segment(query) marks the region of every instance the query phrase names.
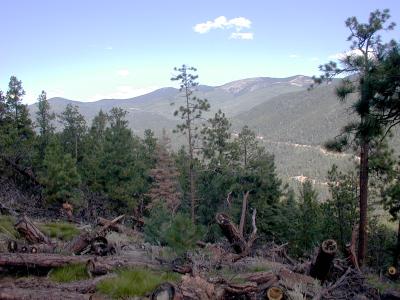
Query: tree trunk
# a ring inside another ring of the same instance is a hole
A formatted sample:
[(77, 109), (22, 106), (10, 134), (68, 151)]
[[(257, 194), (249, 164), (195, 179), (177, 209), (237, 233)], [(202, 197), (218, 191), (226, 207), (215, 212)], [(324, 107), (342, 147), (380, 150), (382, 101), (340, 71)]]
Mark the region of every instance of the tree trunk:
[(363, 141), (361, 145), (360, 162), (360, 193), (359, 206), (360, 210), (359, 231), (358, 256), (359, 264), (360, 268), (362, 266), (366, 255), (367, 247), (367, 220), (368, 198), (368, 167), (369, 141)]
[(397, 270), (398, 268), (398, 262), (400, 254), (400, 220), (399, 218), (398, 223), (397, 239), (396, 248), (394, 254), (393, 261), (393, 265)]
[(98, 276), (100, 275), (104, 275), (108, 273), (112, 270), (112, 267), (109, 265), (102, 262), (95, 258), (88, 260), (88, 261), (86, 265), (86, 270), (90, 277)]
[(332, 263), (337, 251), (337, 245), (336, 241), (330, 239), (326, 240), (322, 243), (315, 261), (311, 266), (310, 272), (310, 276), (318, 279), (323, 282), (325, 281), (328, 274), (330, 270)]
[(52, 289), (29, 289), (13, 288), (9, 287), (11, 288), (6, 288), (0, 289), (0, 299), (7, 300), (44, 300), (42, 299), (51, 300), (57, 300), (62, 299), (69, 300), (89, 300), (91, 295), (85, 295), (80, 293), (69, 291), (68, 292), (60, 291), (56, 288)]
[[(17, 270), (22, 270), (22, 271), (31, 269), (38, 270), (48, 270), (52, 268), (61, 267), (68, 265), (82, 263), (87, 263), (88, 260), (93, 259), (93, 256), (79, 256), (69, 255), (71, 256), (56, 254), (29, 254), (7, 253), (0, 253), (0, 268), (6, 268)], [(134, 256), (109, 256), (105, 257), (97, 257), (96, 264), (103, 265), (111, 270), (120, 267), (146, 267), (157, 270), (161, 269), (163, 267), (158, 263), (149, 259), (140, 259)]]
[(245, 222), (246, 214), (247, 210), (248, 202), (249, 191), (248, 191), (244, 194), (243, 199), (242, 206), (241, 217), (239, 227), (239, 231), (242, 236), (243, 236), (244, 232)]
[(216, 220), (222, 231), (222, 232), (231, 244), (236, 253), (240, 254), (241, 253), (245, 251), (246, 247), (246, 242), (241, 234), (239, 230), (226, 214), (220, 213), (216, 215)]
[(51, 240), (40, 231), (33, 223), (29, 218), (24, 215), (21, 218), (15, 225), (15, 229), (23, 236), (24, 236), (27, 241), (34, 244), (37, 243), (44, 243), (49, 245), (51, 244)]
[(106, 224), (99, 229), (94, 232), (90, 233), (85, 232), (78, 236), (68, 243), (66, 245), (63, 249), (67, 251), (74, 254), (81, 254), (84, 250), (89, 249), (91, 242), (97, 237), (101, 236), (103, 237), (109, 228), (111, 228), (125, 216), (126, 215), (121, 215), (110, 221), (106, 222)]

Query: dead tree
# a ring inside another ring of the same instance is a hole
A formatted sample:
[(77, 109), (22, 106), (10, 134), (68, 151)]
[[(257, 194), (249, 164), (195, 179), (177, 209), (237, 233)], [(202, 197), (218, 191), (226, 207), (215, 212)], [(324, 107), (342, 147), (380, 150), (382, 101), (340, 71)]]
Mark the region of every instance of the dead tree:
[(51, 240), (39, 230), (27, 216), (23, 215), (20, 219), (15, 225), (16, 230), (30, 243), (35, 244), (42, 243), (51, 245)]
[(68, 252), (76, 254), (80, 254), (86, 250), (90, 251), (91, 246), (93, 249), (93, 245), (91, 245), (92, 241), (98, 237), (104, 237), (108, 230), (117, 223), (124, 217), (124, 215), (120, 215), (111, 221), (108, 222), (103, 226), (99, 229), (91, 233), (86, 232), (80, 235), (75, 238), (65, 246), (64, 250)]
[(246, 192), (243, 199), (242, 209), (240, 222), (239, 225), (239, 229), (232, 221), (228, 215), (223, 213), (218, 213), (216, 216), (216, 220), (222, 231), (224, 235), (228, 240), (231, 244), (236, 253), (240, 254), (242, 256), (247, 256), (256, 238), (257, 233), (256, 220), (256, 209), (253, 210), (252, 217), (252, 227), (253, 229), (251, 234), (247, 240), (245, 239), (244, 234), (245, 217), (246, 215), (249, 192)]

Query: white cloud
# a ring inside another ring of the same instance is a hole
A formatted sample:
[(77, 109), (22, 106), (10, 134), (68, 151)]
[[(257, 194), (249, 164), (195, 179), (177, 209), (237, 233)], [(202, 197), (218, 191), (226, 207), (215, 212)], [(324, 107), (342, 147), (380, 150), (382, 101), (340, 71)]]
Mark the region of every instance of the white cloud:
[(317, 61), (320, 59), (317, 57), (313, 57), (309, 59), (312, 61)]
[(119, 71), (118, 69), (116, 73), (118, 76), (125, 77), (129, 76), (130, 73), (129, 70), (125, 69), (120, 69)]
[(296, 54), (291, 54), (290, 53), (289, 58), (297, 58), (300, 56)]
[(230, 39), (239, 39), (248, 40), (252, 40), (254, 37), (253, 33), (249, 32), (235, 32), (231, 34)]
[(150, 87), (136, 88), (132, 86), (124, 85), (120, 85), (122, 86), (117, 86), (114, 91), (106, 93), (98, 93), (88, 98), (89, 101), (94, 101), (104, 99), (127, 99), (146, 94), (155, 90), (160, 87), (154, 87), (156, 86)]
[[(234, 29), (238, 34), (243, 28), (250, 29), (251, 27), (251, 22), (248, 18), (240, 17), (228, 19), (224, 16), (220, 16), (211, 21), (207, 21), (203, 23), (196, 24), (192, 29), (196, 32), (202, 34), (206, 33), (213, 29)], [(247, 32), (243, 35), (236, 35), (232, 34), (230, 38), (239, 39), (252, 39), (254, 34)]]
[[(363, 54), (359, 49), (355, 49), (353, 50), (349, 50), (345, 52), (342, 52), (331, 55), (327, 58), (337, 60), (342, 60), (349, 56), (354, 56), (354, 57), (358, 56), (362, 56)], [(375, 57), (375, 55), (373, 52), (369, 52), (368, 57), (371, 58)]]
[(112, 46), (108, 46), (103, 49), (107, 50), (113, 50), (113, 47)]

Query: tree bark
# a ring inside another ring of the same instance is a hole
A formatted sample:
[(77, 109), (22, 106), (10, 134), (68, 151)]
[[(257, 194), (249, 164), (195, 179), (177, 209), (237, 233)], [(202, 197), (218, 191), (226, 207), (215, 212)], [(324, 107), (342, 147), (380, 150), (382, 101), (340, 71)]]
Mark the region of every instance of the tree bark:
[(248, 201), (249, 191), (248, 191), (244, 194), (243, 198), (242, 205), (241, 217), (239, 227), (239, 232), (243, 237), (244, 231), (245, 223), (247, 207), (248, 205)]
[(236, 253), (240, 254), (241, 253), (245, 251), (246, 247), (246, 242), (243, 237), (240, 233), (239, 229), (236, 226), (230, 219), (227, 215), (223, 213), (219, 213), (216, 217), (216, 220), (222, 231), (222, 232), (231, 244)]
[[(7, 253), (0, 253), (0, 268), (7, 268), (24, 270), (35, 269), (48, 270), (52, 268), (60, 267), (73, 264), (82, 263), (87, 263), (88, 260), (93, 259), (93, 256), (77, 256), (71, 255), (69, 256), (57, 254), (29, 254)], [(146, 267), (157, 270), (161, 269), (163, 267), (158, 263), (149, 259), (138, 259), (137, 257), (127, 256), (120, 256), (116, 257), (112, 256), (106, 257), (97, 257), (97, 263), (103, 265), (111, 270), (112, 269), (120, 267)]]
[(15, 225), (15, 229), (23, 236), (24, 236), (27, 241), (33, 244), (38, 243), (44, 243), (49, 245), (51, 244), (51, 240), (40, 231), (33, 223), (29, 218), (24, 215), (20, 218), (20, 219)]
[(399, 218), (398, 223), (397, 240), (396, 247), (393, 259), (393, 265), (397, 270), (398, 268), (398, 262), (400, 254), (400, 220)]
[(76, 237), (65, 246), (64, 249), (65, 250), (71, 253), (76, 254), (81, 254), (84, 250), (89, 249), (91, 243), (94, 238), (101, 236), (103, 237), (107, 231), (107, 230), (113, 226), (122, 219), (125, 215), (121, 215), (110, 221), (108, 222), (103, 226), (99, 229), (91, 233), (86, 232)]
[(86, 270), (90, 277), (98, 276), (107, 274), (108, 273), (112, 270), (112, 266), (108, 265), (110, 264), (105, 264), (96, 258), (93, 259), (89, 259), (86, 265)]
[(85, 295), (80, 293), (68, 291), (69, 292), (60, 291), (56, 288), (52, 289), (33, 289), (9, 288), (4, 288), (0, 290), (0, 299), (7, 300), (44, 300), (42, 299), (51, 300), (58, 300), (62, 299), (69, 300), (86, 300), (90, 299), (90, 295)]
[(359, 206), (360, 210), (359, 221), (359, 232), (358, 255), (358, 260), (359, 266), (363, 265), (366, 254), (367, 246), (367, 230), (366, 232), (367, 224), (367, 220), (368, 198), (368, 178), (369, 180), (368, 171), (369, 141), (363, 141), (361, 145), (360, 162), (360, 193)]
[(310, 272), (310, 276), (318, 279), (323, 282), (325, 281), (331, 267), (332, 263), (337, 251), (337, 245), (336, 241), (330, 239), (324, 241), (321, 245), (317, 256), (315, 262), (311, 266)]

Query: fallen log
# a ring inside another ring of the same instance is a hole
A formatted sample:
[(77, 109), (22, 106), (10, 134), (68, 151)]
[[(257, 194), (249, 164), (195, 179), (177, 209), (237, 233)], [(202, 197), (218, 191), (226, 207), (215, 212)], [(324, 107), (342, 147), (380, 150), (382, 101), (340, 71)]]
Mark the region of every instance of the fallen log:
[(99, 261), (96, 257), (92, 259), (89, 259), (86, 265), (86, 270), (90, 277), (98, 276), (107, 274), (108, 273), (112, 270), (112, 266), (103, 262)]
[(32, 289), (10, 288), (4, 288), (0, 290), (0, 299), (5, 300), (44, 300), (42, 299), (51, 300), (61, 300), (59, 299), (68, 300), (86, 300), (90, 299), (90, 295), (87, 295), (75, 292), (68, 291), (68, 292), (61, 291), (56, 288), (54, 289)]
[(12, 240), (11, 239), (8, 243), (7, 248), (8, 248), (8, 252), (13, 253), (54, 253), (58, 245), (54, 244), (39, 244), (27, 245), (27, 244)]
[(86, 251), (90, 251), (92, 241), (99, 236), (104, 237), (108, 229), (115, 225), (118, 222), (123, 218), (124, 218), (124, 215), (120, 215), (97, 230), (93, 232), (89, 233), (90, 232), (85, 232), (78, 236), (74, 238), (71, 242), (67, 243), (65, 247), (64, 248), (65, 251), (75, 254), (80, 254)]
[(63, 292), (74, 292), (82, 294), (93, 293), (96, 291), (96, 285), (101, 281), (105, 279), (113, 277), (117, 275), (105, 275), (107, 276), (102, 276), (91, 279), (72, 282), (66, 283), (57, 283), (52, 281), (46, 277), (26, 277), (14, 279), (9, 283), (0, 283), (0, 289), (9, 287), (8, 288), (33, 289), (56, 289)]
[[(48, 270), (52, 268), (60, 267), (73, 264), (82, 263), (86, 264), (88, 260), (93, 259), (93, 256), (69, 256), (57, 254), (29, 254), (7, 253), (0, 253), (0, 268), (27, 270)], [(143, 260), (130, 256), (119, 256), (117, 257), (110, 256), (106, 257), (97, 257), (98, 263), (105, 265), (111, 269), (122, 267), (146, 267), (158, 270), (163, 269), (160, 264), (150, 260), (143, 259)]]
[[(131, 229), (121, 224), (118, 224), (114, 223), (109, 226), (110, 230), (120, 233), (131, 234), (133, 233), (133, 229)], [(101, 226), (105, 226), (113, 221), (100, 217), (98, 217), (97, 222), (97, 224)]]
[(310, 272), (310, 276), (317, 279), (321, 281), (325, 281), (328, 274), (332, 265), (332, 263), (337, 251), (337, 245), (336, 241), (330, 239), (324, 241), (321, 245), (317, 256), (315, 262), (311, 264)]
[(51, 244), (51, 240), (39, 230), (27, 216), (23, 215), (15, 225), (15, 229), (30, 243), (35, 244), (43, 243), (47, 244)]

